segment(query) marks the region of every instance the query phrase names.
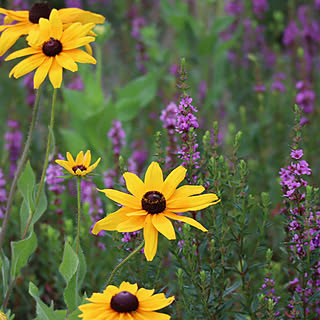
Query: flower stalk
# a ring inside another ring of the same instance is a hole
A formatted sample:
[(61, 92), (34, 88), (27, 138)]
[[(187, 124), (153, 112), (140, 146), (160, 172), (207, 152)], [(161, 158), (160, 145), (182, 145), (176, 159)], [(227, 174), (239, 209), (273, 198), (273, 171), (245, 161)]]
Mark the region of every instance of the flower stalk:
[(8, 197), (5, 215), (4, 218), (1, 230), (0, 239), (0, 250), (1, 250), (9, 218), (13, 199), (15, 193), (18, 180), (20, 176), (26, 160), (30, 148), (37, 117), (39, 108), (42, 86), (40, 86), (36, 93), (36, 97), (33, 109), (31, 124), (30, 125), (27, 140), (18, 165), (11, 185)]

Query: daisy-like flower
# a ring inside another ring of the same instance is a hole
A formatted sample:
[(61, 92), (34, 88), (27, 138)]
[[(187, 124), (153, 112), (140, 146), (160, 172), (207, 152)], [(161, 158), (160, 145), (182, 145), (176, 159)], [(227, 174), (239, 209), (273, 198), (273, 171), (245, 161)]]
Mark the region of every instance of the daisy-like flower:
[(175, 214), (190, 211), (194, 211), (203, 209), (220, 201), (216, 194), (208, 194), (198, 195), (205, 190), (203, 186), (187, 185), (177, 188), (180, 183), (184, 180), (186, 174), (186, 170), (183, 166), (179, 166), (171, 172), (165, 180), (163, 180), (163, 173), (158, 163), (152, 162), (146, 172), (144, 182), (133, 173), (127, 172), (123, 175), (127, 188), (132, 195), (111, 189), (98, 190), (105, 193), (107, 197), (123, 206), (118, 210), (99, 221), (95, 224), (92, 233), (96, 235), (102, 230), (115, 230), (119, 232), (131, 232), (139, 230), (143, 228), (145, 243), (145, 247), (144, 252), (148, 261), (152, 261), (157, 251), (158, 237), (158, 232), (162, 233), (165, 237), (171, 240), (176, 238), (175, 231), (171, 222), (169, 219), (181, 221), (189, 224), (205, 232), (208, 231), (200, 223), (191, 218)]
[(85, 320), (99, 319), (100, 320), (151, 320), (168, 320), (172, 317), (166, 314), (154, 312), (169, 305), (174, 301), (174, 297), (166, 298), (163, 293), (153, 295), (155, 289), (149, 290), (142, 288), (138, 289), (137, 284), (131, 284), (128, 282), (122, 282), (119, 288), (112, 285), (107, 286), (103, 293), (94, 293), (88, 300), (92, 303), (85, 304), (78, 307), (82, 313), (79, 317)]
[(94, 164), (90, 165), (91, 159), (91, 153), (89, 149), (84, 155), (83, 151), (79, 152), (77, 156), (75, 162), (72, 156), (68, 151), (67, 154), (67, 161), (58, 159), (59, 160), (55, 160), (55, 162), (64, 168), (70, 173), (73, 175), (78, 176), (83, 176), (87, 175), (94, 170), (97, 166), (101, 159), (100, 157)]
[[(0, 56), (4, 54), (17, 40), (20, 36), (39, 33), (39, 24), (40, 18), (49, 19), (51, 9), (47, 3), (35, 3), (30, 9), (29, 11), (21, 11), (7, 10), (3, 8), (0, 8), (0, 14), (5, 14), (4, 24), (0, 28), (0, 32), (2, 32), (0, 39)], [(105, 19), (102, 15), (96, 14), (89, 11), (85, 11), (78, 8), (67, 8), (58, 10), (59, 16), (66, 28), (71, 23), (80, 22), (78, 23), (85, 24), (90, 23), (99, 24), (103, 23)]]
[(91, 63), (95, 64), (96, 60), (89, 54), (78, 48), (95, 40), (95, 38), (87, 35), (89, 30), (94, 27), (94, 23), (85, 24), (75, 23), (69, 26), (67, 29), (63, 30), (63, 25), (57, 10), (53, 9), (50, 14), (49, 20), (42, 18), (39, 20), (40, 32), (39, 37), (31, 38), (28, 43), (30, 47), (16, 51), (8, 56), (5, 60), (11, 60), (15, 58), (31, 55), (20, 62), (10, 72), (9, 77), (13, 76), (18, 78), (36, 69), (34, 77), (34, 88), (38, 89), (48, 74), (51, 82), (54, 88), (61, 88), (63, 68), (67, 69), (73, 72), (78, 71), (78, 66), (75, 62), (86, 63)]

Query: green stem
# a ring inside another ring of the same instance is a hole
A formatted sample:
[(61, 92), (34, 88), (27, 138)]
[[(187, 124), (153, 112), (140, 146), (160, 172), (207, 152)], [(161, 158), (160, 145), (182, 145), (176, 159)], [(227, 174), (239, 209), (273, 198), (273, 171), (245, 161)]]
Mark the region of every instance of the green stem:
[(51, 116), (49, 130), (47, 142), (46, 153), (43, 168), (40, 182), (36, 197), (34, 208), (31, 212), (28, 219), (26, 226), (23, 233), (22, 239), (24, 239), (26, 236), (30, 225), (34, 214), (36, 209), (39, 202), (40, 197), (44, 182), (48, 165), (50, 152), (51, 144), (51, 139), (53, 131), (54, 123), (55, 106), (56, 102), (57, 90), (58, 89), (54, 88), (52, 99)]
[(105, 285), (109, 285), (115, 274), (120, 267), (124, 264), (138, 252), (142, 249), (145, 243), (144, 239), (141, 244), (132, 252), (117, 265), (113, 270), (110, 276), (107, 281), (107, 284)]
[(76, 254), (78, 254), (79, 249), (80, 237), (80, 233), (81, 215), (81, 176), (78, 176), (77, 179), (77, 206), (78, 210), (77, 227), (76, 245)]
[(15, 193), (18, 180), (20, 176), (26, 160), (30, 147), (32, 139), (38, 113), (40, 101), (41, 92), (42, 86), (37, 90), (36, 97), (33, 109), (31, 124), (30, 125), (27, 140), (23, 151), (18, 165), (11, 185), (9, 193), (7, 202), (5, 215), (3, 221), (0, 237), (0, 250), (2, 247), (6, 229), (8, 222), (11, 210), (13, 198)]
[(16, 281), (15, 279), (11, 279), (8, 289), (6, 293), (2, 307), (3, 307), (3, 311), (5, 311), (6, 310), (10, 295), (12, 290), (14, 286)]

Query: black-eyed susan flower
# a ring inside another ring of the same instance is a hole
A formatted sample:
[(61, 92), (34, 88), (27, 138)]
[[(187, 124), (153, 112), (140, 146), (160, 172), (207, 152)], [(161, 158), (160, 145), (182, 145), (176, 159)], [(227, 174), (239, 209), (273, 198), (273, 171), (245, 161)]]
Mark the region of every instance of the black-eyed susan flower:
[(73, 24), (64, 31), (63, 26), (57, 10), (53, 9), (50, 14), (49, 20), (41, 17), (39, 22), (40, 30), (39, 37), (30, 38), (28, 43), (30, 47), (16, 51), (8, 56), (5, 60), (9, 60), (20, 57), (31, 55), (20, 62), (11, 70), (9, 77), (13, 76), (18, 78), (36, 69), (34, 77), (34, 88), (38, 88), (48, 74), (51, 82), (54, 88), (61, 88), (63, 68), (67, 69), (73, 72), (79, 70), (76, 62), (85, 63), (91, 63), (95, 64), (96, 60), (89, 54), (78, 48), (95, 40), (95, 38), (87, 35), (89, 30), (95, 27), (93, 23), (82, 25), (78, 23)]
[(154, 290), (149, 290), (142, 288), (138, 289), (137, 284), (131, 284), (128, 282), (122, 282), (119, 288), (112, 285), (107, 286), (103, 293), (95, 293), (88, 299), (91, 303), (78, 306), (82, 314), (78, 316), (84, 320), (94, 320), (92, 319), (107, 320), (168, 320), (172, 317), (163, 313), (155, 312), (155, 310), (159, 310), (169, 305), (174, 301), (174, 297), (166, 298), (163, 293), (153, 295)]
[(68, 151), (66, 155), (67, 156), (67, 160), (55, 160), (55, 162), (64, 168), (70, 173), (73, 175), (78, 176), (83, 176), (87, 175), (94, 170), (97, 166), (101, 159), (102, 158), (98, 158), (98, 159), (94, 164), (90, 165), (91, 161), (91, 153), (89, 149), (84, 155), (83, 151), (79, 152), (75, 161), (72, 156)]
[[(0, 26), (0, 32), (2, 32), (0, 39), (0, 56), (4, 54), (17, 40), (20, 37), (24, 35), (31, 35), (35, 36), (35, 34), (39, 33), (39, 22), (41, 18), (49, 19), (51, 9), (46, 1), (45, 3), (35, 3), (29, 10), (21, 11), (7, 10), (3, 8), (0, 8), (0, 14), (5, 14), (4, 24)], [(58, 10), (59, 16), (65, 28), (67, 28), (70, 23), (77, 23), (85, 24), (89, 23), (100, 24), (104, 22), (105, 18), (101, 15), (93, 13), (89, 11), (85, 11), (78, 8), (67, 8)]]
[(152, 162), (146, 172), (144, 182), (133, 173), (127, 172), (123, 175), (128, 190), (131, 194), (124, 193), (116, 190), (110, 189), (98, 190), (104, 192), (107, 197), (123, 206), (118, 210), (99, 221), (95, 224), (92, 233), (97, 234), (102, 230), (115, 230), (121, 232), (131, 232), (139, 230), (143, 228), (145, 243), (145, 254), (148, 261), (152, 261), (157, 251), (158, 237), (158, 232), (162, 233), (165, 237), (171, 240), (176, 238), (175, 232), (172, 224), (169, 219), (181, 221), (189, 224), (205, 232), (208, 231), (200, 223), (191, 218), (175, 214), (190, 211), (201, 210), (220, 201), (217, 195), (211, 193), (200, 195), (205, 189), (201, 186), (192, 185), (178, 186), (185, 178), (186, 170), (183, 166), (179, 166), (171, 172), (165, 180), (163, 180), (163, 173), (158, 163)]

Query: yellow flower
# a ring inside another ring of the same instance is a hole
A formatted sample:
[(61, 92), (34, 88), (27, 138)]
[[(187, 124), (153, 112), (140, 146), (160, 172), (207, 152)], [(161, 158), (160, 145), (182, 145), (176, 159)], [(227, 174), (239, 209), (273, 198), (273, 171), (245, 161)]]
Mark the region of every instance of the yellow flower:
[(168, 320), (172, 317), (166, 314), (155, 312), (153, 311), (161, 309), (169, 305), (174, 301), (174, 297), (166, 298), (163, 293), (153, 295), (154, 290), (149, 290), (142, 288), (138, 289), (137, 284), (131, 284), (128, 282), (122, 282), (119, 288), (112, 285), (107, 286), (103, 293), (94, 293), (88, 300), (93, 303), (90, 303), (79, 306), (79, 308), (82, 314), (78, 316), (84, 320), (91, 320), (95, 319), (104, 320), (150, 320)]
[[(16, 42), (18, 38), (24, 35), (39, 33), (39, 22), (40, 18), (50, 19), (49, 18), (51, 10), (47, 3), (35, 3), (29, 11), (19, 11), (7, 10), (3, 8), (0, 8), (0, 14), (6, 15), (4, 20), (5, 24), (0, 27), (0, 32), (2, 32), (0, 39), (0, 57)], [(76, 8), (59, 9), (58, 12), (63, 24), (67, 27), (71, 23), (78, 22), (82, 24), (92, 23), (96, 24), (100, 24), (104, 22), (105, 18), (101, 15), (93, 13)]]
[(133, 173), (127, 172), (123, 175), (126, 182), (127, 188), (132, 195), (115, 190), (110, 189), (98, 190), (104, 192), (107, 197), (124, 206), (96, 223), (92, 231), (93, 234), (97, 234), (102, 230), (115, 230), (119, 232), (131, 232), (144, 229), (145, 248), (144, 251), (148, 261), (153, 260), (157, 250), (158, 236), (158, 232), (162, 233), (165, 237), (171, 240), (176, 238), (173, 226), (169, 219), (182, 221), (191, 225), (205, 232), (208, 231), (199, 223), (190, 217), (174, 214), (189, 211), (201, 210), (220, 201), (215, 194), (206, 194), (193, 196), (201, 193), (205, 190), (203, 186), (187, 185), (176, 188), (185, 178), (186, 170), (183, 166), (179, 166), (170, 173), (167, 178), (163, 182), (163, 173), (158, 163), (152, 162), (146, 172), (144, 182)]
[(0, 312), (0, 320), (7, 320), (8, 318), (7, 317), (4, 313)]
[(83, 151), (79, 152), (77, 156), (75, 162), (72, 156), (68, 151), (67, 154), (67, 161), (65, 160), (55, 160), (55, 162), (64, 168), (70, 173), (73, 175), (80, 176), (84, 176), (88, 174), (96, 168), (101, 159), (100, 157), (94, 164), (90, 165), (91, 159), (91, 153), (89, 149), (84, 155)]
[(32, 55), (19, 62), (10, 72), (9, 77), (13, 76), (18, 78), (32, 71), (37, 68), (34, 77), (34, 88), (38, 88), (49, 73), (49, 78), (54, 88), (61, 88), (63, 68), (67, 69), (73, 72), (79, 70), (76, 62), (85, 63), (91, 63), (95, 64), (96, 60), (89, 54), (77, 48), (94, 41), (95, 37), (86, 36), (90, 30), (94, 27), (93, 23), (82, 25), (79, 23), (75, 23), (63, 31), (63, 26), (57, 10), (53, 9), (50, 15), (49, 20), (41, 18), (39, 22), (40, 28), (40, 32), (39, 37), (34, 37), (32, 42), (29, 42), (30, 47), (16, 51), (8, 56), (5, 61), (28, 55)]

